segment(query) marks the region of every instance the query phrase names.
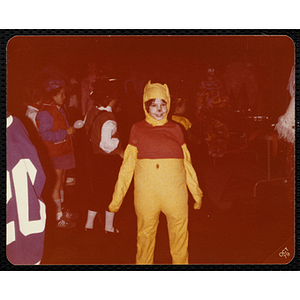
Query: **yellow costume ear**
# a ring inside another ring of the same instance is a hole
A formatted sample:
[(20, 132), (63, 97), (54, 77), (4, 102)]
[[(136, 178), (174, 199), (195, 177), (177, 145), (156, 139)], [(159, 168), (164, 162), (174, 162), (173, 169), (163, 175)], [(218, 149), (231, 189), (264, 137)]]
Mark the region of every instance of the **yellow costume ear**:
[(170, 94), (169, 89), (167, 85), (168, 84), (164, 84), (165, 89), (170, 100)]
[(146, 84), (144, 88), (144, 92), (148, 89), (151, 84), (151, 80), (149, 80), (147, 84)]

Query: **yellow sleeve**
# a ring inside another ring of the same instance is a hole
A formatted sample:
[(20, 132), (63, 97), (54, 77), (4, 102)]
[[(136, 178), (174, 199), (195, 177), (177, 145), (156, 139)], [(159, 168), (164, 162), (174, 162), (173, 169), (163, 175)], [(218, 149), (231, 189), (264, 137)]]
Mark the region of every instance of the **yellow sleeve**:
[(117, 182), (116, 183), (112, 200), (109, 206), (110, 213), (111, 212), (117, 212), (119, 209), (122, 203), (131, 182), (134, 173), (137, 157), (137, 149), (136, 147), (129, 144), (126, 148), (124, 154), (123, 162), (120, 169)]
[(187, 130), (192, 127), (192, 123), (186, 118), (182, 116), (173, 115), (172, 118), (172, 120), (178, 123), (179, 123), (184, 126), (185, 130)]
[(184, 162), (186, 173), (186, 179), (188, 188), (192, 195), (196, 203), (194, 205), (194, 209), (200, 209), (202, 204), (202, 198), (203, 194), (199, 186), (197, 176), (195, 171), (192, 165), (191, 160), (190, 153), (185, 143), (183, 146), (182, 144), (182, 148), (184, 155)]

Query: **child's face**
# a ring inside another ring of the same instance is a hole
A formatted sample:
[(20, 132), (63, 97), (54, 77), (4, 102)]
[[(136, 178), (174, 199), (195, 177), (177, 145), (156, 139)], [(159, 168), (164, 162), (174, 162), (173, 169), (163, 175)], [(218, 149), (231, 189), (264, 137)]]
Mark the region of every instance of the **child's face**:
[(167, 112), (167, 104), (164, 100), (157, 98), (156, 98), (154, 102), (153, 101), (149, 108), (149, 114), (154, 118), (159, 121), (163, 119), (166, 116)]
[(65, 89), (63, 88), (61, 88), (59, 92), (54, 96), (53, 97), (54, 103), (60, 106), (63, 104), (66, 97), (65, 94)]

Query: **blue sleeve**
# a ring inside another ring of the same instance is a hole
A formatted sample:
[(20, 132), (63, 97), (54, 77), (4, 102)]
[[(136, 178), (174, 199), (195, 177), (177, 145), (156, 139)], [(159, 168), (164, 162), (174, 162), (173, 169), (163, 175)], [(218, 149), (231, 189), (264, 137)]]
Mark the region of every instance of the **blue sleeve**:
[(52, 130), (53, 124), (54, 124), (54, 120), (50, 113), (46, 111), (42, 111), (38, 113), (37, 118), (37, 119), (39, 123), (39, 132), (43, 140), (46, 141), (54, 143), (62, 141), (66, 138), (67, 134), (68, 135), (66, 130), (64, 129)]

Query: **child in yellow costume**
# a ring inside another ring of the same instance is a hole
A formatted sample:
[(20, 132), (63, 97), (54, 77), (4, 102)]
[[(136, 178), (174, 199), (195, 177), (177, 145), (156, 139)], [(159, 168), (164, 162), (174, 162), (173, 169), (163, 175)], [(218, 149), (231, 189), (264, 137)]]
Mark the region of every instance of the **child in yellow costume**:
[(136, 264), (153, 264), (156, 234), (160, 212), (163, 212), (166, 216), (168, 226), (170, 250), (173, 264), (188, 264), (188, 187), (195, 201), (194, 209), (200, 209), (202, 202), (202, 192), (199, 187), (197, 177), (191, 162), (190, 155), (184, 140), (183, 134), (179, 125), (172, 121), (168, 121), (167, 116), (170, 109), (170, 95), (168, 86), (149, 81), (144, 88), (143, 106), (146, 117), (143, 121), (134, 124), (131, 130), (129, 143), (125, 151), (123, 161), (115, 188), (112, 201), (108, 207), (111, 212), (118, 212), (134, 174), (134, 202), (138, 226)]

